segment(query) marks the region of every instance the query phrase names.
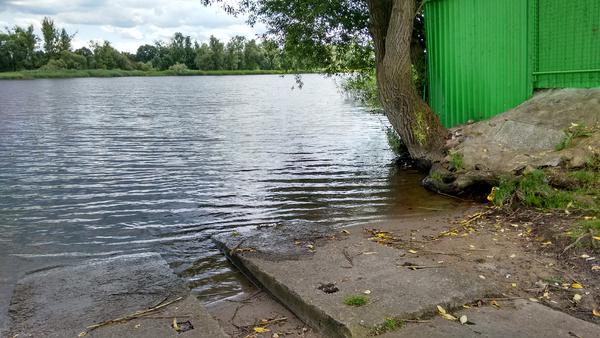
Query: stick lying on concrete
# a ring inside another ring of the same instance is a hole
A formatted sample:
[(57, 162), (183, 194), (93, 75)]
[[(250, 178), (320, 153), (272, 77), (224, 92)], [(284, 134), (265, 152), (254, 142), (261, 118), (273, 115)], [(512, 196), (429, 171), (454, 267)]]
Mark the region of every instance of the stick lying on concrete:
[(86, 331), (81, 332), (78, 337), (83, 337), (88, 333), (96, 329), (107, 325), (126, 322), (143, 316), (148, 315), (183, 299), (183, 297), (179, 297), (171, 301), (165, 303), (164, 300), (157, 305), (153, 307), (143, 310), (138, 311), (132, 314), (117, 318), (109, 320), (96, 324), (87, 327)]

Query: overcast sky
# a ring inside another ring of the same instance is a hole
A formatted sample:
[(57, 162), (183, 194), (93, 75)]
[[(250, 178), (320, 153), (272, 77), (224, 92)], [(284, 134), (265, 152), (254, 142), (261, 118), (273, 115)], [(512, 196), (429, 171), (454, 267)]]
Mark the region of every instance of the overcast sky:
[(254, 38), (265, 29), (259, 25), (253, 28), (246, 25), (244, 17), (236, 18), (227, 14), (217, 6), (207, 8), (201, 5), (199, 0), (0, 0), (0, 27), (19, 25), (24, 26), (33, 24), (39, 37), (42, 17), (48, 16), (54, 19), (57, 26), (66, 28), (69, 33), (77, 33), (73, 41), (74, 48), (88, 46), (90, 40), (110, 40), (118, 50), (134, 52), (140, 44), (151, 43), (157, 40), (167, 40), (176, 32), (181, 32), (199, 41), (207, 41), (209, 36), (213, 35), (222, 40), (227, 40), (236, 34)]

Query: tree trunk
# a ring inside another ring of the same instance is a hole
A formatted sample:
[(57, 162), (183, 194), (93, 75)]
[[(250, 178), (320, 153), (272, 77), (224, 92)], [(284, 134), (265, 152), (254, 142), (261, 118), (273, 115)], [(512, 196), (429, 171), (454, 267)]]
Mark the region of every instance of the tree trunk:
[(415, 0), (368, 0), (370, 23), (370, 32), (374, 41), (376, 60), (376, 75), (381, 103), (392, 126), (399, 135), (407, 147), (412, 158), (427, 164), (441, 160), (443, 156), (445, 141), (448, 132), (441, 124), (439, 118), (417, 93), (413, 80), (411, 64), (411, 40), (416, 8)]

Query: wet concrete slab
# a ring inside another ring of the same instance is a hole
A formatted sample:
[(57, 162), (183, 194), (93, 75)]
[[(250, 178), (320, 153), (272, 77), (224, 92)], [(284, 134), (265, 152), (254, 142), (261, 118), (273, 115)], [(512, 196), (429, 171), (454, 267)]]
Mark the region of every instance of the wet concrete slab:
[[(197, 299), (189, 294), (187, 287), (172, 271), (160, 255), (153, 253), (145, 253), (91, 261), (84, 264), (46, 269), (26, 275), (16, 285), (9, 309), (9, 328), (7, 337), (75, 337), (80, 336), (99, 337), (226, 337), (216, 321), (207, 313)], [(133, 314), (133, 313), (174, 301), (173, 303), (147, 316), (121, 323), (107, 325), (92, 331), (86, 330), (91, 325)], [(193, 329), (179, 334), (172, 326), (174, 318), (180, 327), (191, 323)]]
[[(598, 325), (521, 297), (506, 296), (506, 281), (494, 282), (494, 278), (484, 276), (476, 258), (472, 265), (440, 261), (441, 255), (421, 245), (419, 239), (430, 238), (448, 224), (449, 218), (441, 216), (429, 218), (409, 217), (376, 225), (377, 231), (368, 227), (350, 227), (342, 230), (307, 224), (289, 224), (271, 228), (262, 228), (242, 233), (219, 234), (214, 239), (231, 261), (249, 276), (257, 281), (292, 312), (325, 337), (365, 337), (375, 333), (381, 334), (382, 323), (389, 318), (407, 321), (407, 326), (382, 334), (386, 337), (598, 337)], [(408, 245), (390, 247), (382, 244), (376, 236), (384, 233), (391, 234), (400, 232)], [(456, 316), (466, 315), (473, 325), (461, 325), (457, 322), (443, 319), (437, 315), (437, 304), (442, 306)], [(360, 295), (368, 297), (366, 305), (355, 307), (344, 304), (348, 296)], [(461, 260), (479, 250), (488, 255), (492, 254), (488, 249), (462, 244), (465, 254), (456, 259)], [(447, 260), (454, 251), (441, 247), (441, 254)], [(475, 303), (482, 305), (465, 309), (462, 305)], [(490, 300), (497, 301), (498, 306), (491, 306)], [(426, 321), (416, 324), (412, 320)], [(423, 268), (414, 270), (415, 265)]]
[[(214, 238), (235, 265), (254, 278), (300, 318), (327, 337), (363, 337), (368, 335), (374, 327), (383, 323), (386, 318), (393, 317), (410, 318), (433, 313), (439, 304), (452, 309), (473, 300), (490, 296), (493, 290), (479, 278), (476, 272), (470, 273), (459, 272), (445, 267), (435, 267), (435, 262), (415, 257), (409, 252), (388, 247), (368, 239), (362, 227), (349, 228), (345, 231), (325, 229), (320, 225), (303, 224), (301, 228), (293, 224), (280, 226), (276, 229), (259, 229), (253, 232), (222, 234)], [(360, 307), (349, 306), (344, 303), (347, 298), (354, 295), (362, 295), (368, 298), (367, 304)], [(411, 270), (405, 265), (427, 266), (427, 269)], [(282, 250), (290, 247), (294, 250)]]
[(501, 308), (489, 306), (468, 309), (453, 314), (458, 317), (465, 314), (472, 325), (462, 325), (455, 321), (451, 321), (436, 317), (428, 323), (410, 324), (393, 332), (386, 333), (380, 337), (442, 338), (451, 337), (477, 337), (481, 338), (488, 337), (507, 337), (520, 338), (543, 337), (560, 337), (571, 338), (575, 337), (588, 338), (600, 336), (600, 327), (595, 324), (581, 320), (559, 311), (554, 310), (541, 304), (525, 300), (517, 300), (510, 302), (500, 302)]
[[(254, 335), (258, 338), (271, 337), (292, 337), (315, 338), (328, 338), (320, 334), (300, 320), (286, 308), (267, 293), (263, 291), (254, 289), (252, 293), (243, 293), (227, 299), (218, 301), (207, 305), (207, 309), (217, 320), (226, 333), (233, 337), (245, 337)], [(257, 326), (269, 330), (258, 336), (254, 330)]]

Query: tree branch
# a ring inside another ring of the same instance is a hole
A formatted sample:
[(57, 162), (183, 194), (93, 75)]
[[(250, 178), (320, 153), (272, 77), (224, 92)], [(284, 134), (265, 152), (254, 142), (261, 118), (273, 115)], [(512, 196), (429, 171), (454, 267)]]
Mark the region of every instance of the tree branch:
[(388, 28), (392, 12), (393, 0), (368, 0), (367, 2), (369, 10), (369, 30), (374, 43), (376, 53), (377, 64), (384, 59), (386, 52), (386, 41)]

